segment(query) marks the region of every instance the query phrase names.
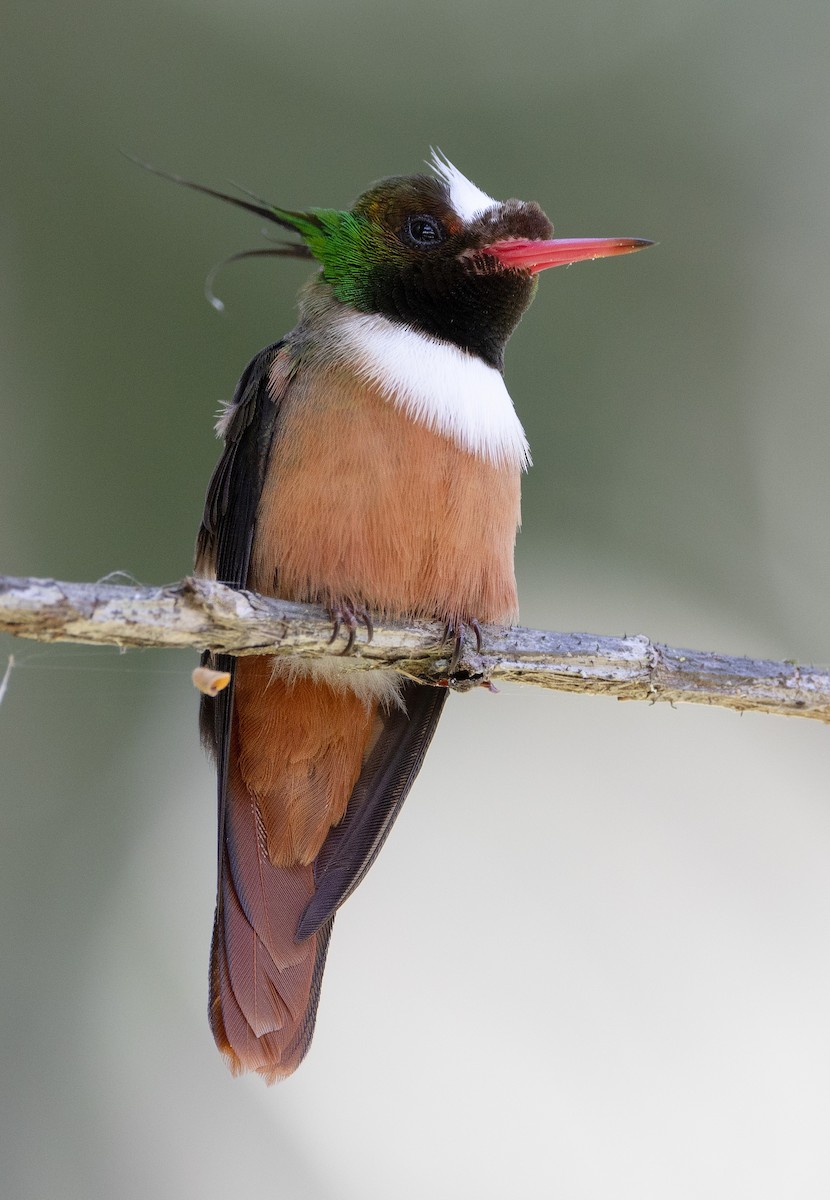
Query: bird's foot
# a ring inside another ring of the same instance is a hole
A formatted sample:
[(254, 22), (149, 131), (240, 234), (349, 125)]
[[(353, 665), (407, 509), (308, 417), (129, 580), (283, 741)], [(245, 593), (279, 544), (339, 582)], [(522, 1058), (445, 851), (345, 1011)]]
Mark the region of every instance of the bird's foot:
[(465, 632), (468, 628), (472, 631), (475, 637), (476, 653), (480, 652), (482, 648), (482, 632), (480, 623), (475, 617), (465, 621), (455, 619), (448, 621), (445, 626), (444, 643), (452, 643), (452, 651), (448, 672), (451, 679), (457, 670), (462, 655)]
[(361, 605), (354, 605), (348, 601), (344, 601), (338, 604), (330, 606), (328, 612), (333, 624), (333, 632), (328, 644), (333, 645), (342, 630), (346, 631), (347, 640), (341, 655), (348, 655), (354, 650), (358, 626), (364, 625), (367, 632), (367, 642), (371, 642), (373, 637), (373, 625), (371, 617), (367, 609)]

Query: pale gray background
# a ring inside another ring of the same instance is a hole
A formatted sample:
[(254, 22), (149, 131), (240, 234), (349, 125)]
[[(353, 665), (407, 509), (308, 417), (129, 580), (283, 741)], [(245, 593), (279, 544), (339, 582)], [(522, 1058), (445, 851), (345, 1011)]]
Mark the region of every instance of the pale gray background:
[[(415, 170), (434, 142), (491, 194), (539, 199), (563, 236), (627, 234), (655, 238), (661, 246), (635, 257), (551, 273), (509, 349), (507, 378), (535, 450), (518, 561), (526, 624), (627, 633), (729, 652), (830, 662), (828, 485), (830, 12), (825, 0), (440, 3), (21, 0), (4, 11), (2, 47), (0, 570), (91, 580), (119, 568), (150, 584), (186, 573), (205, 485), (217, 453), (211, 419), (251, 354), (290, 327), (304, 264), (264, 261), (232, 268), (219, 281), (229, 311), (218, 317), (200, 296), (205, 271), (223, 255), (259, 243), (259, 222), (142, 174), (117, 148), (218, 186), (231, 177), (285, 206), (346, 205), (378, 175)], [(5, 644), (20, 660), (0, 715), (3, 796), (0, 811), (0, 1194), (19, 1200), (264, 1196), (334, 1200), (534, 1196), (581, 1200), (824, 1197), (830, 1192), (830, 817), (827, 729), (815, 723), (579, 699), (519, 689), (453, 700), (421, 778), (376, 869), (337, 921), (314, 1048), (298, 1076), (278, 1089), (227, 1076), (204, 1019), (214, 879), (214, 785), (196, 742), (190, 654), (129, 654)]]

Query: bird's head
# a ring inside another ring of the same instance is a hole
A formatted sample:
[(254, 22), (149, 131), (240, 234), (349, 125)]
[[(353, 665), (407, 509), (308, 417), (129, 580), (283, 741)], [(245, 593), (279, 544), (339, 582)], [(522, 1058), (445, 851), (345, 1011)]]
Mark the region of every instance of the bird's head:
[(626, 238), (552, 239), (553, 226), (537, 203), (517, 200), (498, 201), (481, 191), (442, 155), (433, 151), (430, 165), (433, 173), (382, 179), (360, 196), (350, 210), (315, 208), (303, 212), (281, 209), (255, 197), (243, 200), (176, 177), (168, 177), (252, 211), (300, 235), (301, 243), (252, 252), (312, 257), (320, 263), (322, 279), (336, 299), (362, 313), (378, 314), (453, 344), (500, 369), (505, 344), (534, 295), (538, 273), (550, 267), (635, 251), (651, 244), (647, 240)]
[(504, 345), (535, 294), (538, 273), (546, 268), (587, 259), (630, 252), (651, 243), (638, 239), (552, 240), (553, 226), (538, 204), (513, 199), (501, 202), (485, 194), (446, 159), (433, 151), (433, 173), (383, 179), (360, 196), (350, 211), (316, 209), (304, 214), (279, 214), (291, 221), (322, 268), (322, 276), (336, 298), (364, 313), (377, 313), (459, 346), (494, 366), (502, 366)]

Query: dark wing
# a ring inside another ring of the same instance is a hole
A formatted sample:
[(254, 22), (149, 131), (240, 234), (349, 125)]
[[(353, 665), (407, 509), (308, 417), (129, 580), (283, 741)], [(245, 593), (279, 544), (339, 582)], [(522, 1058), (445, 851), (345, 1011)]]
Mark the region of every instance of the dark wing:
[[(279, 341), (259, 353), (247, 367), (239, 382), (225, 418), (225, 449), (209, 483), (196, 551), (196, 574), (213, 577), (234, 587), (244, 587), (247, 582), (256, 518), (270, 447), (277, 425), (282, 394), (274, 394), (270, 380), (272, 365), (285, 344)], [(200, 729), (203, 742), (216, 760), (219, 773), (220, 847), (221, 854), (222, 810), (231, 720), (235, 657), (206, 653), (203, 663), (231, 674), (231, 684), (215, 698), (203, 697), (200, 708)], [(285, 371), (285, 386), (290, 382), (290, 368)]]
[[(196, 550), (196, 574), (211, 576), (234, 587), (246, 586), (256, 519), (271, 444), (278, 422), (280, 405), (285, 389), (275, 390), (272, 383), (272, 367), (281, 350), (289, 359), (282, 340), (259, 352), (243, 373), (224, 419), (225, 448), (210, 480)], [(225, 824), (225, 810), (236, 660), (233, 656), (205, 653), (202, 663), (231, 675), (230, 684), (215, 697), (202, 696), (199, 720), (202, 742), (217, 764), (219, 894), (221, 898)], [(288, 364), (285, 371), (285, 388), (290, 381), (291, 370)]]
[[(310, 878), (303, 894), (302, 880), (265, 863), (254, 809), (246, 799), (231, 760), (236, 657), (207, 652), (202, 661), (231, 675), (230, 685), (215, 697), (201, 697), (200, 726), (203, 743), (216, 760), (218, 804), (218, 885), (211, 960), (209, 1015), (215, 1039), (234, 1071), (255, 1068), (270, 1080), (295, 1069), (311, 1039), (331, 924), (319, 931), (311, 957), (295, 953), (292, 929), (284, 946), (261, 947), (259, 934), (269, 927), (255, 908), (269, 900), (274, 908), (289, 913), (294, 892), (295, 923), (314, 885)], [(279, 424), (280, 408), (296, 367), (286, 344), (278, 342), (259, 353), (245, 370), (224, 419), (225, 448), (209, 484), (196, 553), (196, 572), (240, 588), (247, 584), (258, 509), (271, 448)], [(255, 979), (250, 978), (250, 959), (265, 965)], [(281, 998), (280, 989), (287, 994), (298, 1011), (291, 1013)], [(248, 1009), (258, 1006), (260, 1019)]]
[(383, 727), (365, 763), (351, 795), (343, 821), (331, 829), (315, 862), (315, 894), (304, 911), (296, 933), (298, 941), (306, 938), (325, 925), (362, 880), (374, 862), (388, 835), (421, 766), (449, 693), (447, 688), (428, 686), (407, 679), (402, 690), (403, 708), (395, 707), (378, 715)]
[[(196, 566), (198, 574), (210, 574), (234, 587), (244, 587), (247, 579), (256, 514), (262, 489), (269, 451), (276, 425), (282, 394), (273, 395), (270, 383), (272, 365), (280, 352), (287, 356), (283, 342), (277, 342), (259, 353), (247, 367), (238, 384), (233, 398), (223, 418), (225, 443), (224, 451), (209, 483), (202, 522), (197, 539)], [(285, 385), (290, 382), (291, 369), (285, 372)]]

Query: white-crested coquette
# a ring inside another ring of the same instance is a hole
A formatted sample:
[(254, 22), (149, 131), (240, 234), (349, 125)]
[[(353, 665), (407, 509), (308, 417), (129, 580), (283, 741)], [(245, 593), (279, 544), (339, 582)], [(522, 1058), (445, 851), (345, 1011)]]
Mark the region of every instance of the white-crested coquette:
[[(218, 425), (226, 446), (210, 483), (197, 551), (197, 573), (263, 593), (326, 605), (352, 650), (357, 626), (371, 631), (371, 616), (438, 618), (452, 631), (516, 618), (517, 602), (512, 553), (519, 519), (520, 476), (529, 463), (528, 443), (503, 379), (504, 345), (533, 297), (539, 272), (555, 265), (634, 251), (650, 243), (631, 238), (552, 240), (552, 226), (537, 203), (493, 200), (440, 154), (433, 154), (430, 173), (384, 179), (362, 194), (350, 210), (291, 211), (175, 179), (253, 212), (299, 235), (300, 241), (254, 252), (313, 258), (319, 267), (302, 291), (296, 328), (252, 359)], [(219, 880), (210, 973), (210, 1021), (216, 1041), (234, 1071), (255, 1070), (270, 1081), (293, 1072), (312, 1038), (326, 952), (335, 912), (369, 870), (410, 790), (449, 692), (384, 671), (349, 671), (350, 656), (328, 657), (313, 665), (259, 656), (232, 658), (215, 655), (208, 662), (233, 674), (230, 688), (202, 702), (202, 736), (217, 761), (219, 792)]]

